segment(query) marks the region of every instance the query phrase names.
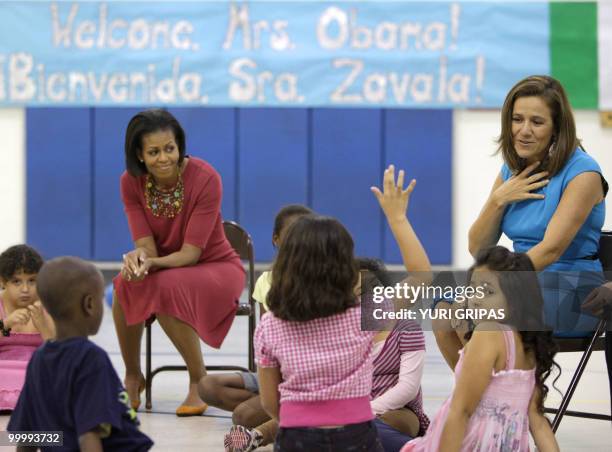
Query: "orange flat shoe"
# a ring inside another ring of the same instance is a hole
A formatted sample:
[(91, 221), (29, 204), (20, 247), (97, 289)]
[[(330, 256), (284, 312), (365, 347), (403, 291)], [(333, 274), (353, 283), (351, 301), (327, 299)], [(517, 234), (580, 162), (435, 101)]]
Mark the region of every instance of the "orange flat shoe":
[(138, 400), (130, 401), (131, 405), (131, 407), (134, 411), (138, 411), (139, 408), (141, 403), (140, 396), (140, 395), (144, 390), (145, 389), (144, 384), (143, 386), (139, 386), (139, 391), (138, 389), (139, 396)]
[(181, 405), (176, 409), (176, 414), (178, 417), (201, 416), (207, 409), (209, 405), (205, 404), (204, 405), (196, 407), (197, 406)]
[(140, 381), (138, 391), (138, 399), (136, 400), (131, 400), (130, 398), (130, 404), (131, 408), (138, 412), (141, 402), (140, 398), (140, 394), (145, 390), (145, 382), (144, 378)]

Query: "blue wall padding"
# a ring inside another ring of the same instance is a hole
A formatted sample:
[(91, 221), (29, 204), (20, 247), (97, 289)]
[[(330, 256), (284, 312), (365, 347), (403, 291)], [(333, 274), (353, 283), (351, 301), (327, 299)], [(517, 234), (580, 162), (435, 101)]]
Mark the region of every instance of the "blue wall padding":
[(94, 144), (93, 151), (95, 164), (94, 169), (94, 259), (104, 261), (116, 261), (121, 260), (121, 255), (134, 248), (120, 196), (120, 176), (125, 170), (124, 143), (125, 131), (132, 116), (138, 113), (139, 109), (125, 108), (95, 108), (94, 113)]
[(370, 186), (379, 184), (382, 171), (381, 109), (318, 109), (313, 112), (312, 125), (313, 163), (312, 206), (318, 212), (337, 217), (349, 230), (355, 242), (356, 255), (380, 257), (382, 214), (377, 202), (370, 190)]
[(235, 220), (237, 207), (236, 198), (237, 191), (236, 166), (236, 121), (237, 109), (229, 108), (175, 108), (169, 109), (181, 124), (187, 135), (187, 153), (208, 161), (219, 173), (222, 177), (223, 187), (222, 210), (224, 218)]
[(62, 255), (74, 255), (92, 259), (92, 196), (91, 109), (53, 108), (31, 108), (26, 110), (27, 129), (26, 134), (27, 151), (26, 176), (27, 217), (26, 222), (27, 242), (34, 247), (46, 258)]
[(251, 234), (256, 246), (256, 259), (262, 261), (270, 261), (275, 253), (271, 245), (273, 220), (276, 213), (283, 205), (291, 203), (307, 203), (308, 169), (308, 111), (304, 109), (254, 109), (240, 109), (238, 131), (240, 180), (239, 203), (239, 220)]
[[(406, 170), (406, 181), (416, 178), (417, 182), (409, 207), (409, 217), (433, 264), (451, 264), (452, 258), (452, 110), (398, 110), (385, 111), (385, 164), (393, 164)], [(384, 231), (384, 259), (389, 262), (401, 262), (399, 251), (389, 228), (385, 224)]]
[[(187, 153), (208, 160), (222, 176), (224, 187), (222, 206), (223, 218), (239, 221), (251, 234), (254, 240), (257, 262), (270, 261), (274, 255), (271, 239), (274, 215), (284, 204), (306, 203), (319, 212), (339, 218), (354, 236), (357, 255), (379, 257), (390, 263), (401, 263), (401, 257), (369, 186), (381, 184), (382, 171), (389, 162), (407, 170), (407, 179), (414, 177), (418, 182), (409, 210), (410, 217), (434, 264), (447, 265), (452, 262), (452, 160), (452, 110), (441, 110), (228, 108), (170, 108), (187, 132)], [(47, 257), (70, 254), (103, 261), (119, 261), (123, 253), (133, 248), (119, 194), (119, 178), (124, 169), (124, 135), (128, 120), (139, 110), (131, 108), (54, 108), (27, 110), (27, 240)]]

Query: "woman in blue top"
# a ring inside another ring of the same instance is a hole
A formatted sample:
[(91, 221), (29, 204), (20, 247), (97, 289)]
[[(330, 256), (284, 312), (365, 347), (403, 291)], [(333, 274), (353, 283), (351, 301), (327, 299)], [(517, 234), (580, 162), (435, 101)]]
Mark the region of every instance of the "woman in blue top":
[[(548, 76), (531, 76), (520, 81), (508, 93), (502, 109), (502, 126), (498, 150), (502, 153), (504, 164), (493, 185), (489, 197), (469, 232), (469, 251), (474, 257), (479, 250), (497, 244), (502, 232), (513, 241), (515, 252), (526, 252), (531, 259), (536, 270), (542, 271), (540, 278), (546, 306), (545, 319), (557, 334), (567, 336), (583, 335), (594, 329), (597, 319), (580, 312), (580, 301), (596, 286), (603, 281), (602, 268), (597, 254), (601, 228), (604, 222), (605, 212), (604, 198), (607, 191), (607, 184), (597, 163), (584, 151), (576, 134), (575, 121), (564, 89), (558, 81)], [(436, 336), (440, 349), (453, 369), (458, 358), (457, 352), (463, 343), (456, 332), (437, 330)], [(440, 303), (442, 309), (449, 307), (447, 303)]]

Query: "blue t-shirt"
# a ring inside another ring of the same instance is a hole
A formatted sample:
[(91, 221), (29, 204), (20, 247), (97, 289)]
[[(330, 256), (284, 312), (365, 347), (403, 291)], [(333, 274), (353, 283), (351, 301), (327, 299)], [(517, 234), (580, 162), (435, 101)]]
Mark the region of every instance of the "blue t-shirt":
[[(526, 252), (543, 240), (546, 229), (559, 204), (564, 191), (569, 183), (578, 175), (585, 172), (595, 172), (601, 174), (601, 169), (595, 160), (584, 151), (576, 149), (561, 170), (551, 178), (549, 184), (532, 192), (545, 195), (545, 199), (532, 199), (510, 204), (506, 209), (501, 224), (501, 231), (512, 240), (515, 252)], [(605, 202), (603, 201), (593, 207), (589, 215), (559, 260), (545, 269), (547, 271), (555, 270), (560, 271), (585, 271), (602, 272), (600, 260), (584, 259), (595, 255), (598, 251), (600, 235), (605, 218)], [(504, 182), (513, 175), (505, 163), (501, 171)]]
[(58, 341), (49, 341), (42, 345), (33, 355), (28, 365), (25, 383), (16, 407), (11, 416), (7, 431), (63, 431), (63, 447), (42, 447), (42, 451), (79, 451), (78, 437), (100, 426), (105, 433), (102, 437), (102, 444), (105, 451), (148, 451), (153, 444), (150, 438), (139, 431), (136, 413), (130, 407), (128, 397), (105, 351), (84, 337), (79, 337)]

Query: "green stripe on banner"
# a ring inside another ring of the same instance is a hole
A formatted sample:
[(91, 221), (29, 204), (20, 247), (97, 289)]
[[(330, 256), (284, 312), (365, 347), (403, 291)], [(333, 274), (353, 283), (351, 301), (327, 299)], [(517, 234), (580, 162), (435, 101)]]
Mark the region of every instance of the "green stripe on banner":
[(587, 3), (556, 3), (550, 3), (550, 26), (551, 68), (552, 76), (560, 80), (568, 92), (573, 108), (592, 109), (597, 109), (598, 101), (597, 24), (597, 4), (593, 2)]

